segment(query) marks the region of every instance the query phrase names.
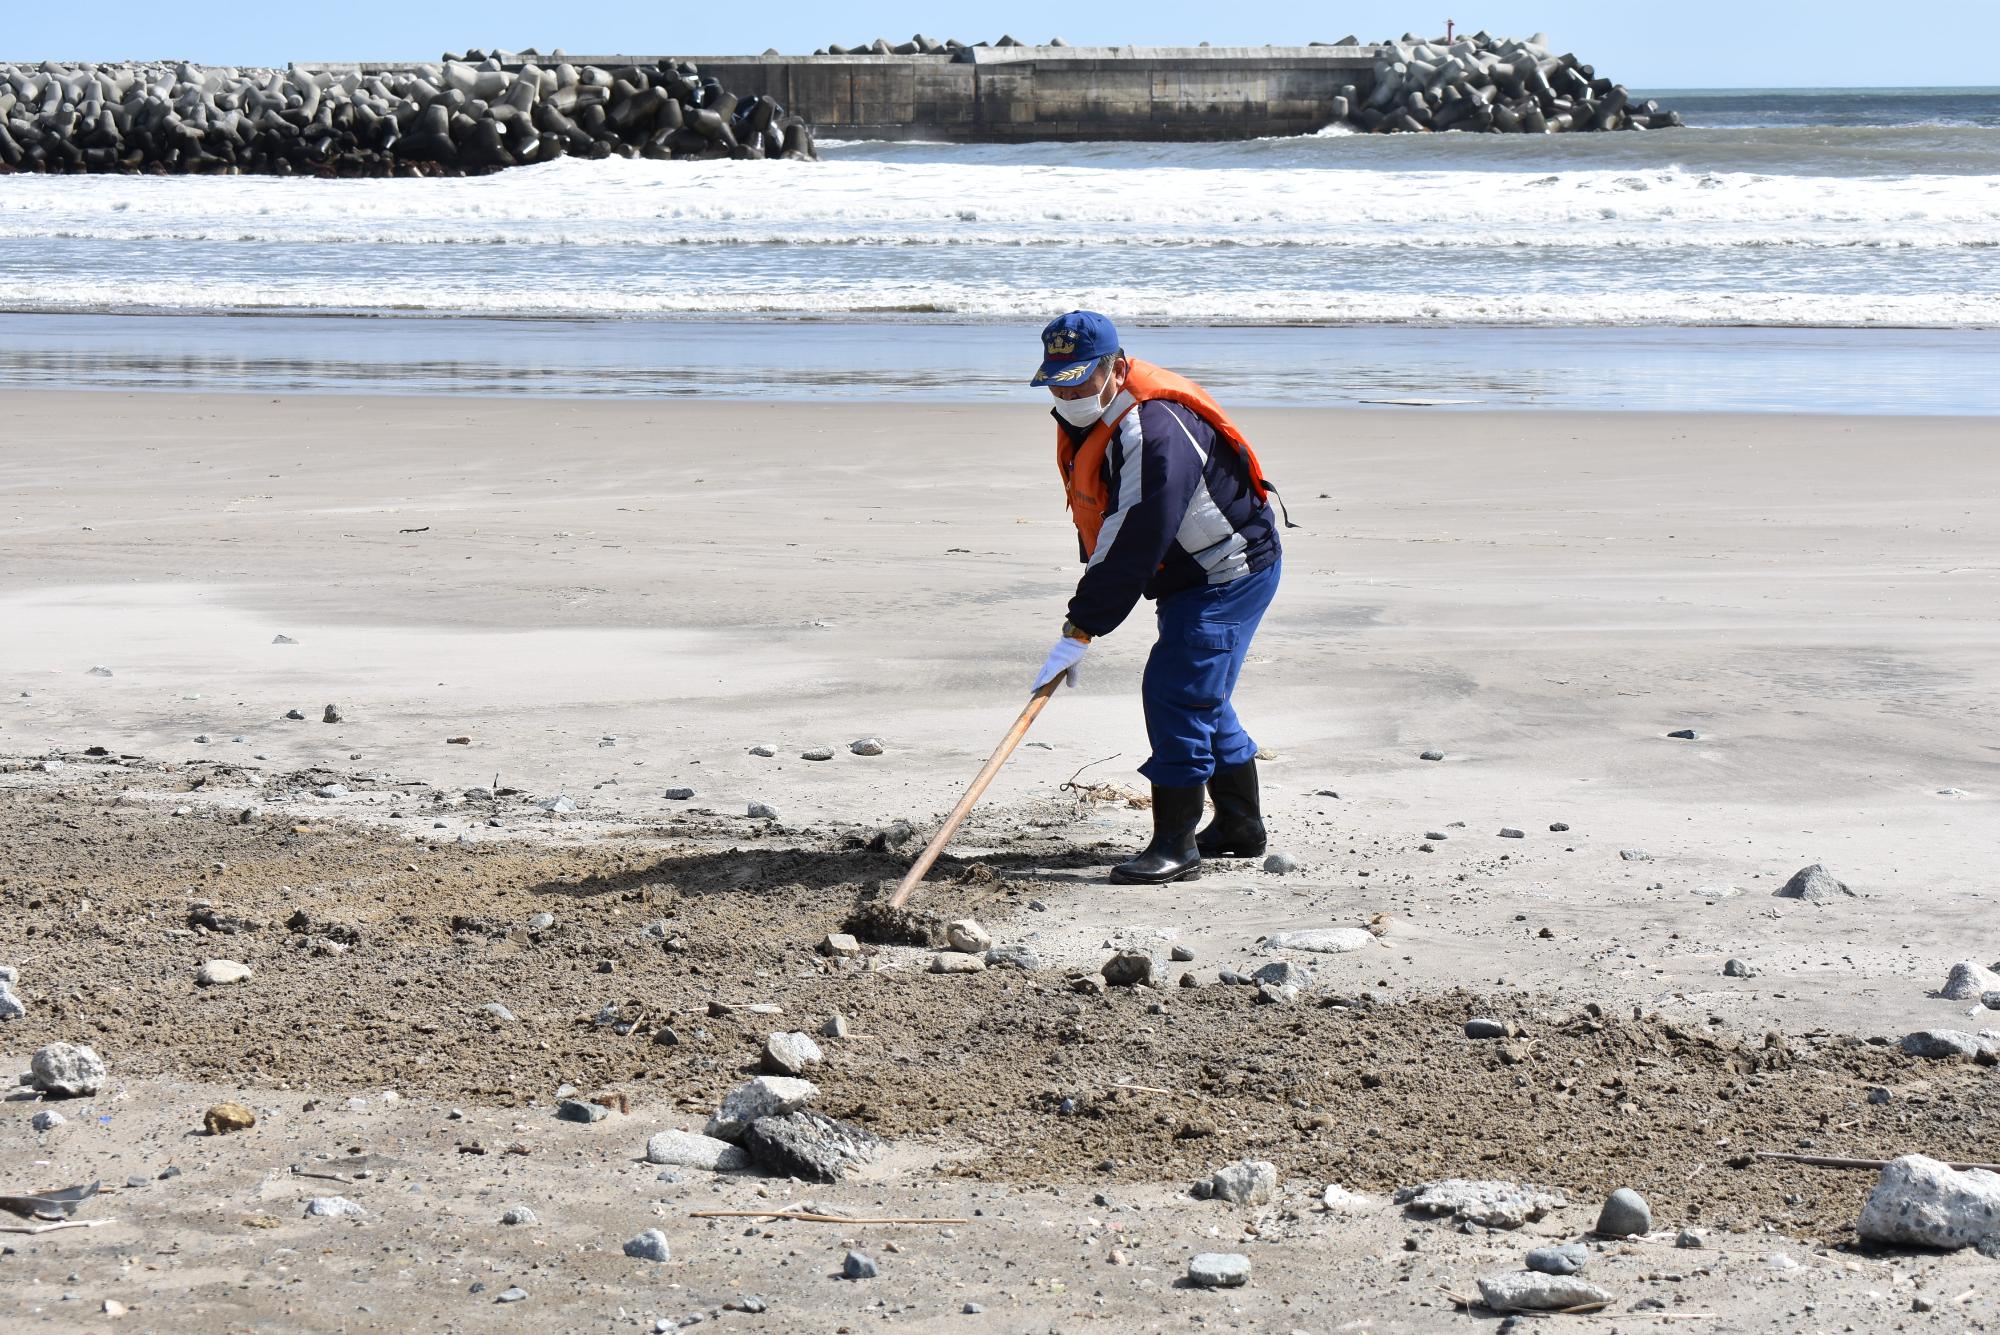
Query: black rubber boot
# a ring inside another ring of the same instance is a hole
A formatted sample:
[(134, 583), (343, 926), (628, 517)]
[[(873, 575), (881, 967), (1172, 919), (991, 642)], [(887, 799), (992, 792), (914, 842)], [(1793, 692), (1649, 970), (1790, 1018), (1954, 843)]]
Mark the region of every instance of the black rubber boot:
[(1268, 838), (1261, 814), (1257, 761), (1253, 758), (1234, 767), (1217, 769), (1207, 785), (1207, 791), (1215, 806), (1215, 818), (1197, 836), (1197, 846), (1201, 856), (1219, 858), (1254, 858), (1264, 856)]
[(1170, 787), (1152, 786), (1154, 834), (1150, 845), (1138, 856), (1113, 868), (1108, 879), (1117, 884), (1161, 884), (1199, 878), (1202, 858), (1196, 846), (1195, 833), (1203, 813), (1203, 787)]

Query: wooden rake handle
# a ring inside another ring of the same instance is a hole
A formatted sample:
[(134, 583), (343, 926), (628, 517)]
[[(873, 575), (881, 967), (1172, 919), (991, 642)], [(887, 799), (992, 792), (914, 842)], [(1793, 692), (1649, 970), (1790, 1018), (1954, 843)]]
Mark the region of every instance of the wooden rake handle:
[(1062, 683), (1065, 674), (1059, 674), (1036, 690), (1000, 744), (975, 778), (958, 804), (907, 872), (889, 902), (889, 908), (901, 908), (919, 882), (923, 879), (979, 799), (1024, 737), (1033, 722)]

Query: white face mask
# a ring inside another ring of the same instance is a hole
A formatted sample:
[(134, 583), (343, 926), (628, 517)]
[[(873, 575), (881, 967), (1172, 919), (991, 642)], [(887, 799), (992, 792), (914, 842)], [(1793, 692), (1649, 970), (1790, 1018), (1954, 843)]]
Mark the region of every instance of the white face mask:
[(1073, 426), (1081, 428), (1091, 426), (1100, 420), (1111, 402), (1116, 396), (1116, 376), (1108, 378), (1104, 391), (1097, 396), (1074, 399), (1055, 399), (1054, 410), (1062, 419)]

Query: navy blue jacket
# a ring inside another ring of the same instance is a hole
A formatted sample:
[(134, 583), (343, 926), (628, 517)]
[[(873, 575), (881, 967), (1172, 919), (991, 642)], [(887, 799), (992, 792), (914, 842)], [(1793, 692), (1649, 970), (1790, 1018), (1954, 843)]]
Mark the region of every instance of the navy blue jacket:
[[(1069, 606), (1069, 621), (1092, 636), (1108, 634), (1124, 621), (1141, 598), (1160, 599), (1202, 584), (1223, 584), (1272, 566), (1280, 559), (1280, 541), (1271, 505), (1255, 496), (1240, 455), (1190, 408), (1163, 400), (1151, 400), (1124, 414), (1105, 454), (1105, 494), (1113, 498), (1094, 555), (1084, 555), (1088, 567)], [(1058, 424), (1078, 445), (1089, 433), (1057, 418)]]

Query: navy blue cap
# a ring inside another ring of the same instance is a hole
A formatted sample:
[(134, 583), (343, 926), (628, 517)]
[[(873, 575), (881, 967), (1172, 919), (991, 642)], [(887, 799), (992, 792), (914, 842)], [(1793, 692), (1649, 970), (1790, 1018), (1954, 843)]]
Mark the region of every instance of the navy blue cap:
[(1120, 347), (1118, 335), (1110, 319), (1098, 312), (1078, 310), (1059, 317), (1048, 324), (1041, 334), (1044, 358), (1030, 384), (1034, 386), (1050, 385), (1075, 386), (1086, 382), (1103, 358), (1116, 354)]

